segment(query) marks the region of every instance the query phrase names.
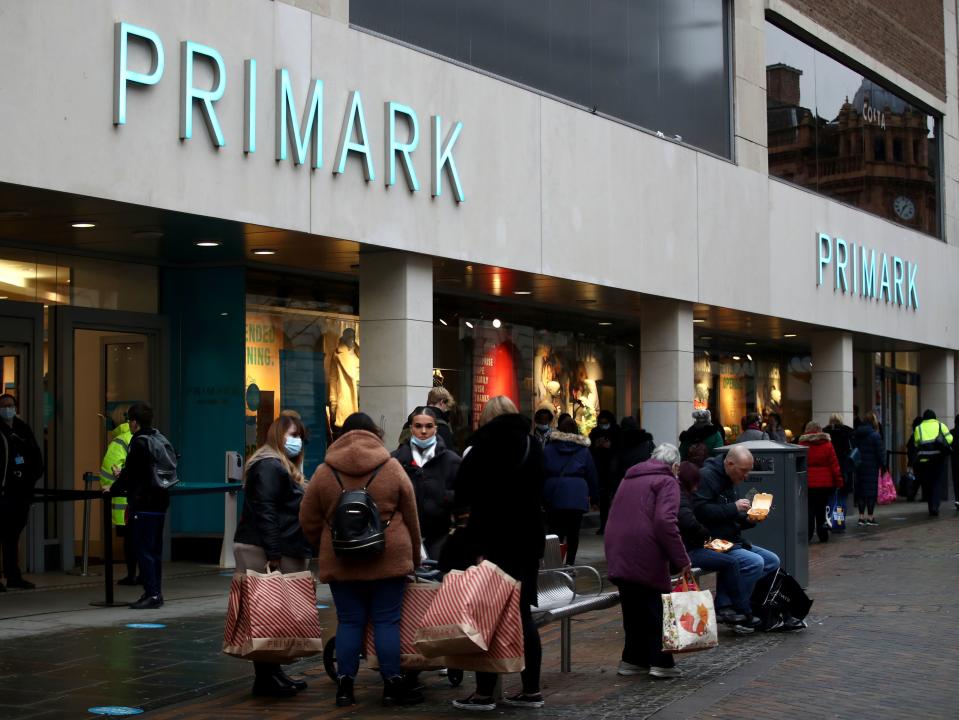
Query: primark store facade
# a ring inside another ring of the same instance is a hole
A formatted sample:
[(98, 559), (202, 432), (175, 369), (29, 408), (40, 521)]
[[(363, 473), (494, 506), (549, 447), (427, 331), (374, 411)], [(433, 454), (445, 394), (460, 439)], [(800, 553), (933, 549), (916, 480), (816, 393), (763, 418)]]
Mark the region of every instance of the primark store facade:
[[(83, 488), (83, 473), (96, 470), (113, 424), (131, 401), (149, 400), (180, 453), (183, 484), (222, 482), (226, 453), (249, 454), (281, 409), (298, 409), (310, 427), (309, 472), (347, 414), (362, 407), (396, 437), (407, 412), (440, 383), (457, 398), (455, 424), (465, 437), (490, 396), (507, 393), (527, 414), (542, 406), (571, 413), (587, 432), (602, 409), (638, 417), (659, 441), (674, 441), (695, 408), (708, 408), (733, 433), (747, 412), (779, 412), (794, 437), (808, 420), (877, 412), (889, 451), (901, 451), (912, 417), (928, 406), (950, 422), (956, 408), (956, 330), (953, 284), (959, 268), (959, 160), (955, 2), (946, 2), (922, 22), (942, 31), (927, 50), (934, 72), (897, 63), (817, 11), (829, 3), (770, 0), (616, 0), (585, 2), (168, 0), (0, 2), (0, 352), (3, 382), (45, 446), (48, 489)], [(21, 552), (33, 571), (74, 567), (81, 543), (82, 506), (57, 503), (35, 506)], [(224, 499), (208, 495), (176, 500), (168, 526), (173, 557), (213, 556), (224, 531)]]

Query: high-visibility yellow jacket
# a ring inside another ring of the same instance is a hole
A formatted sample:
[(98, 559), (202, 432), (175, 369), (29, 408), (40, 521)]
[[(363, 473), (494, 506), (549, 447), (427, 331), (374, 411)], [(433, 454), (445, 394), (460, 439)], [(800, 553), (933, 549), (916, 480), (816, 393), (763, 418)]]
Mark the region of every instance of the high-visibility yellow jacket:
[[(937, 419), (929, 419), (923, 421), (916, 427), (913, 437), (916, 450), (916, 456), (919, 463), (923, 463), (940, 457), (947, 452), (947, 448), (943, 446), (943, 442), (950, 448), (953, 443), (953, 438), (948, 427)], [(944, 440), (938, 441), (941, 436)]]
[[(128, 423), (123, 423), (113, 430), (109, 443), (101, 464), (100, 477), (101, 486), (105, 489), (109, 489), (117, 479), (113, 472), (113, 467), (117, 465), (121, 470), (125, 464), (132, 435), (130, 428)], [(127, 503), (127, 497), (112, 497), (112, 516), (114, 524), (118, 526), (124, 526)]]

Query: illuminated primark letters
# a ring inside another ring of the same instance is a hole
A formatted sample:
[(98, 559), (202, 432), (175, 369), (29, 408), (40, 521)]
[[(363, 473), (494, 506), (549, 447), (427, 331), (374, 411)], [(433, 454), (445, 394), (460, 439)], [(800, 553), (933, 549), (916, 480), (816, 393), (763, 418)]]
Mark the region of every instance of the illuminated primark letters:
[[(298, 120), (293, 80), (287, 68), (277, 68), (275, 72), (275, 157), (278, 162), (286, 161), (290, 149), (294, 165), (310, 164), (313, 169), (323, 168), (324, 104), (324, 83), (314, 78), (306, 94), (306, 104)], [(227, 90), (227, 69), (223, 57), (215, 48), (187, 40), (180, 43), (179, 137), (184, 140), (192, 139), (194, 106), (198, 104), (213, 145), (219, 149), (227, 144), (214, 107)], [(159, 84), (164, 74), (165, 58), (163, 43), (156, 32), (124, 22), (116, 22), (114, 32), (114, 96), (113, 123), (119, 126), (127, 123), (127, 89), (130, 84), (146, 86)], [(385, 186), (396, 185), (397, 163), (411, 192), (421, 189), (411, 156), (420, 143), (420, 126), (416, 111), (400, 102), (385, 102)], [(344, 174), (350, 152), (361, 159), (365, 179), (372, 183), (376, 177), (375, 163), (360, 90), (349, 92), (332, 169), (333, 174)], [(443, 139), (443, 117), (433, 114), (430, 118), (431, 193), (434, 198), (442, 195), (444, 171), (449, 181), (455, 201), (462, 203), (465, 199), (453, 152), (463, 128), (462, 121), (455, 122)], [(256, 59), (244, 60), (244, 124), (243, 151), (249, 155), (257, 151), (256, 97), (258, 89)], [(128, 67), (128, 50), (131, 37), (147, 45), (151, 54), (151, 69), (144, 74)], [(194, 69), (197, 63), (206, 63), (213, 71), (212, 88), (204, 89), (194, 87)]]
[[(821, 286), (828, 282), (827, 275), (831, 275), (834, 291), (907, 308), (919, 309), (917, 278), (918, 265), (896, 256), (891, 257), (884, 253), (823, 233), (817, 233), (818, 277), (817, 285)], [(832, 273), (828, 269), (831, 264), (833, 268)]]

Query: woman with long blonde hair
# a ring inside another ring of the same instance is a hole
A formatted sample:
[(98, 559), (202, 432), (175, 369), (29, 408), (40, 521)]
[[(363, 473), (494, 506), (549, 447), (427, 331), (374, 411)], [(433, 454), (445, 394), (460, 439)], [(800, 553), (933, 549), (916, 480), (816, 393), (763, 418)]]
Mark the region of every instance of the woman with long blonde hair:
[[(242, 512), (234, 538), (236, 573), (242, 575), (249, 569), (262, 572), (267, 568), (285, 573), (300, 572), (307, 570), (312, 551), (303, 534), (299, 521), (299, 509), (304, 493), (305, 480), (302, 466), (307, 432), (299, 414), (286, 409), (270, 426), (264, 443), (247, 461), (244, 472), (244, 500)], [(278, 664), (254, 662), (255, 676), (253, 691), (255, 695), (287, 697), (306, 687), (306, 682), (289, 678)]]

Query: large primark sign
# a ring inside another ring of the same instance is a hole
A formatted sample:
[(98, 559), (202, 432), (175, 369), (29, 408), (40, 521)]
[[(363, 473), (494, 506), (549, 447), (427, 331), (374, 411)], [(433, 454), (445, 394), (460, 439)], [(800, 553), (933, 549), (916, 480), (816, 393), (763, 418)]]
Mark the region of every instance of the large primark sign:
[[(827, 282), (826, 277), (831, 275), (833, 290), (863, 298), (919, 310), (917, 279), (918, 265), (896, 256), (889, 257), (885, 252), (877, 254), (876, 250), (820, 232), (817, 236), (818, 274), (817, 286), (822, 286)], [(832, 271), (827, 270), (832, 265)]]
[[(298, 120), (293, 80), (287, 68), (276, 68), (275, 73), (275, 160), (286, 162), (291, 145), (294, 165), (305, 165), (309, 161), (313, 169), (321, 169), (324, 163), (324, 107), (323, 80), (313, 78), (302, 114)], [(179, 107), (179, 138), (184, 141), (192, 138), (194, 107), (198, 105), (213, 144), (217, 149), (227, 145), (216, 111), (216, 104), (225, 94), (227, 87), (227, 69), (222, 56), (215, 48), (183, 40), (180, 44)], [(130, 84), (145, 86), (157, 85), (164, 76), (165, 62), (164, 46), (158, 34), (152, 30), (125, 22), (116, 22), (114, 30), (114, 94), (113, 123), (118, 126), (127, 124), (127, 91)], [(421, 189), (411, 156), (420, 144), (419, 120), (414, 108), (389, 100), (385, 103), (384, 178), (386, 187), (396, 184), (398, 164), (411, 192)], [(353, 90), (349, 95), (332, 168), (334, 174), (344, 174), (350, 153), (361, 159), (365, 179), (370, 183), (376, 179), (375, 162), (360, 90)], [(443, 138), (443, 117), (433, 114), (430, 118), (431, 193), (434, 198), (442, 195), (444, 173), (448, 178), (455, 201), (463, 202), (465, 197), (453, 153), (463, 127), (462, 121), (455, 122)], [(244, 59), (244, 114), (243, 153), (250, 154), (257, 152), (257, 127), (256, 100), (258, 89), (257, 63), (255, 58)], [(150, 71), (145, 73), (130, 69), (128, 62), (131, 39), (148, 47), (152, 58)], [(194, 70), (198, 63), (206, 63), (213, 71), (213, 87), (206, 89), (194, 87)]]

